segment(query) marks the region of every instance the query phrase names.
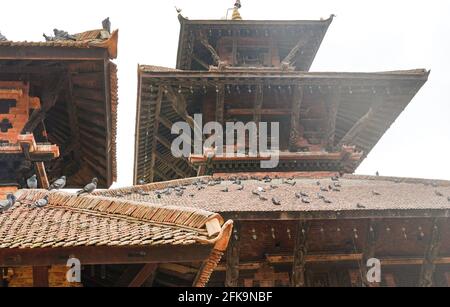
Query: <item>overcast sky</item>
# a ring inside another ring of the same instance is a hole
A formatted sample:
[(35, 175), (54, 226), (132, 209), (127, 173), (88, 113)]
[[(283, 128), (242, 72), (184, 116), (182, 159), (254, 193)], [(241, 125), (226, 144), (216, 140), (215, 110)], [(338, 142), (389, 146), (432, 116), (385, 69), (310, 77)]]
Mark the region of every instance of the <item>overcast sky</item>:
[[(378, 170), (381, 175), (430, 178), (450, 180), (450, 17), (450, 1), (446, 0), (381, 0), (373, 1), (351, 0), (316, 0), (312, 1), (294, 0), (242, 0), (241, 16), (245, 19), (313, 19), (328, 18), (331, 13), (337, 15), (330, 27), (312, 67), (311, 71), (348, 71), (365, 72), (402, 69), (424, 68), (432, 70), (429, 80), (407, 108), (387, 132), (356, 172), (362, 174), (374, 174)], [(0, 31), (11, 40), (41, 41), (43, 31), (50, 35), (54, 27), (74, 33), (101, 27), (101, 21), (109, 15), (114, 29), (120, 28), (118, 65), (119, 75), (118, 179), (117, 187), (132, 184), (137, 76), (137, 63), (175, 67), (179, 28), (175, 5), (183, 10), (183, 15), (191, 19), (220, 19), (225, 16), (227, 8), (232, 7), (234, 0), (170, 0), (122, 1), (86, 0), (70, 1), (42, 0), (23, 0), (19, 1), (1, 1)]]

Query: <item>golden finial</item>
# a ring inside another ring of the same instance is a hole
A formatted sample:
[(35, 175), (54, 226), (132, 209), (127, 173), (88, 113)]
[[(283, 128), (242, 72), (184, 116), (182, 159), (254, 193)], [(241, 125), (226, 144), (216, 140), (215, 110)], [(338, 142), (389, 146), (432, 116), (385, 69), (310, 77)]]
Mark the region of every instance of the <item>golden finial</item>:
[(232, 20), (242, 20), (242, 18), (239, 12), (240, 7), (241, 9), (241, 4), (240, 0), (236, 0), (236, 3), (235, 3), (232, 15)]

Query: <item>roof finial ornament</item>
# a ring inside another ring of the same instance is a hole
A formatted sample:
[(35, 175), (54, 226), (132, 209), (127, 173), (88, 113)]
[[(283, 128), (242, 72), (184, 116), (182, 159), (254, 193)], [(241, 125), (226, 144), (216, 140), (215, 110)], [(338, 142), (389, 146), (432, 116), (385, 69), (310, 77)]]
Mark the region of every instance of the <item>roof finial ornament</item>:
[(242, 18), (239, 12), (239, 10), (241, 7), (242, 6), (240, 0), (236, 0), (233, 11), (232, 16), (232, 20), (242, 20)]

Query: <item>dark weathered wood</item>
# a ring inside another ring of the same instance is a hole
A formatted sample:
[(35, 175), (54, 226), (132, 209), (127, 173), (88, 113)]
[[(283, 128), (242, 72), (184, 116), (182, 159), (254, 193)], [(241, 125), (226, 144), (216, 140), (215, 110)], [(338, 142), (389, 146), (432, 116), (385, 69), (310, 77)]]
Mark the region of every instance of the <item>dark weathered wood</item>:
[(435, 219), (432, 226), (430, 239), (428, 244), (426, 250), (420, 276), (419, 283), (420, 287), (433, 287), (433, 276), (435, 271), (436, 265), (436, 260), (439, 255), (441, 245), (442, 241), (441, 239), (442, 235), (442, 229), (444, 220), (440, 219)]
[(171, 262), (199, 262), (203, 261), (209, 256), (212, 246), (204, 245), (191, 245), (189, 246), (170, 246), (148, 247), (126, 247), (122, 248), (114, 247), (97, 247), (60, 248), (30, 249), (0, 249), (0, 266), (7, 267), (32, 266), (65, 265), (68, 258), (78, 258), (83, 265), (100, 264), (133, 264)]
[(150, 263), (142, 266), (136, 275), (129, 284), (128, 287), (141, 287), (155, 272), (157, 268), (157, 264), (155, 263)]
[(295, 238), (294, 251), (293, 261), (292, 276), (291, 285), (294, 287), (306, 287), (305, 271), (306, 267), (307, 243), (307, 238), (310, 226), (310, 223), (305, 221), (299, 221)]
[(34, 266), (32, 267), (33, 279), (33, 287), (49, 287), (49, 282), (48, 273), (49, 267), (47, 266)]
[(13, 48), (9, 46), (0, 46), (0, 59), (5, 60), (16, 60), (19, 58), (22, 60), (50, 60), (54, 61), (59, 60), (83, 60), (87, 61), (96, 60), (100, 60), (108, 57), (108, 51), (104, 48), (78, 48), (56, 47), (32, 46), (18, 46)]
[(153, 125), (152, 150), (151, 155), (150, 172), (150, 176), (149, 178), (150, 182), (154, 182), (154, 171), (156, 160), (156, 154), (157, 142), (156, 135), (158, 135), (159, 127), (159, 117), (161, 109), (161, 106), (164, 95), (164, 91), (161, 85), (158, 89), (158, 94), (156, 102), (155, 111), (155, 116)]
[(303, 39), (297, 42), (297, 43), (291, 50), (287, 56), (282, 60), (281, 64), (283, 69), (288, 69), (292, 64), (299, 51), (306, 45), (306, 41)]
[(254, 111), (253, 118), (254, 122), (258, 125), (261, 121), (261, 111), (263, 107), (263, 98), (264, 100), (263, 91), (263, 86), (261, 85), (257, 85), (256, 88), (255, 98), (254, 105)]
[(294, 89), (293, 98), (291, 112), (291, 119), (290, 121), (291, 125), (291, 129), (289, 143), (289, 149), (292, 151), (297, 151), (297, 142), (301, 136), (300, 133), (300, 109), (302, 104), (304, 92), (302, 87), (297, 87)]
[(378, 233), (379, 229), (378, 224), (375, 220), (371, 219), (368, 226), (366, 238), (365, 245), (363, 249), (363, 255), (362, 259), (360, 263), (361, 273), (362, 274), (361, 278), (363, 286), (370, 287), (376, 287), (377, 285), (376, 283), (372, 283), (367, 280), (367, 276), (368, 270), (367, 264), (368, 260), (375, 257), (375, 251)]
[(209, 65), (202, 60), (197, 57), (198, 56), (192, 55), (191, 56), (193, 60), (194, 60), (202, 66), (203, 68), (208, 69), (209, 69)]
[[(188, 174), (187, 175), (184, 171), (177, 167), (174, 161), (169, 161), (168, 159), (157, 152), (154, 153), (154, 154), (157, 159), (161, 161), (170, 169), (177, 175), (182, 178), (186, 177)], [(154, 165), (152, 165), (152, 170), (154, 167)]]
[(74, 144), (69, 146), (73, 152), (75, 161), (79, 164), (81, 164), (80, 147), (80, 136), (78, 120), (78, 113), (77, 106), (74, 101), (73, 96), (73, 88), (72, 77), (70, 74), (67, 78), (68, 80), (67, 84), (66, 101), (67, 113), (68, 113), (70, 129), (71, 139), (71, 144)]
[(340, 102), (340, 92), (338, 89), (338, 91), (332, 94), (330, 98), (330, 102), (328, 108), (327, 130), (327, 149), (331, 152), (334, 148), (336, 129), (336, 120)]
[(234, 223), (233, 230), (233, 234), (230, 239), (226, 254), (226, 274), (225, 287), (237, 287), (239, 279), (240, 245), (240, 223)]
[(223, 84), (222, 84), (217, 88), (216, 107), (215, 106), (216, 113), (216, 122), (223, 124), (224, 122), (224, 107), (225, 93), (225, 89)]
[(108, 187), (112, 184), (113, 174), (113, 167), (112, 162), (114, 158), (113, 153), (112, 126), (112, 114), (111, 79), (111, 65), (114, 65), (107, 58), (103, 60), (104, 78), (105, 82), (104, 87), (105, 117), (104, 118), (105, 122), (106, 134), (106, 150), (105, 154), (106, 158), (106, 184)]
[(44, 162), (35, 162), (36, 169), (37, 175), (39, 181), (40, 187), (44, 189), (48, 189), (49, 187), (49, 182), (46, 171)]

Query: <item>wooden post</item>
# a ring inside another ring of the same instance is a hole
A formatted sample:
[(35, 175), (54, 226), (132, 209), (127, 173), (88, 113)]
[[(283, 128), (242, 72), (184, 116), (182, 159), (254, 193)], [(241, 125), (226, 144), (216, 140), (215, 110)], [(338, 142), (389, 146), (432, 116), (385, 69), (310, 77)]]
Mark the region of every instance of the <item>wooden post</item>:
[(261, 121), (261, 112), (263, 105), (263, 86), (259, 84), (258, 86), (257, 84), (256, 90), (254, 106), (254, 119), (253, 119), (257, 126)]
[(299, 87), (295, 87), (293, 95), (292, 107), (291, 120), (291, 130), (289, 144), (289, 149), (292, 151), (297, 151), (297, 142), (301, 136), (300, 133), (300, 110), (303, 99), (304, 93), (303, 88)]
[(339, 106), (340, 102), (340, 92), (338, 89), (337, 93), (332, 93), (330, 104), (328, 110), (327, 131), (327, 148), (329, 151), (333, 151), (334, 147), (335, 138), (336, 126), (336, 120)]
[(433, 277), (435, 270), (435, 261), (439, 254), (441, 243), (441, 231), (443, 224), (443, 219), (435, 219), (432, 226), (431, 235), (425, 254), (420, 276), (419, 285), (421, 287), (433, 287)]
[(40, 187), (44, 189), (48, 189), (49, 187), (49, 183), (46, 171), (44, 162), (37, 162), (35, 163), (37, 174), (38, 180), (39, 178)]
[(364, 247), (362, 259), (360, 263), (361, 271), (361, 275), (362, 285), (368, 287), (376, 287), (379, 285), (376, 283), (372, 283), (367, 280), (367, 276), (368, 270), (367, 264), (368, 260), (375, 257), (375, 245), (377, 240), (378, 230), (378, 226), (374, 220), (370, 220), (368, 226), (365, 245)]
[(291, 281), (293, 287), (306, 287), (305, 272), (306, 265), (307, 245), (307, 238), (310, 226), (310, 222), (299, 221), (297, 231), (295, 238), (294, 253), (292, 273), (292, 283)]
[(150, 278), (154, 275), (155, 272), (157, 267), (157, 264), (153, 263), (149, 263), (142, 266), (142, 267), (133, 279), (128, 286), (129, 287), (140, 287)]
[(235, 222), (232, 236), (231, 236), (227, 250), (226, 257), (226, 276), (225, 287), (237, 287), (239, 279), (239, 265), (240, 243), (240, 223)]
[(33, 287), (49, 287), (49, 283), (48, 272), (49, 268), (46, 266), (33, 266), (32, 270), (33, 274)]
[(224, 85), (222, 84), (220, 84), (217, 89), (216, 108), (216, 122), (217, 122), (223, 125), (224, 121), (224, 104), (225, 92)]

